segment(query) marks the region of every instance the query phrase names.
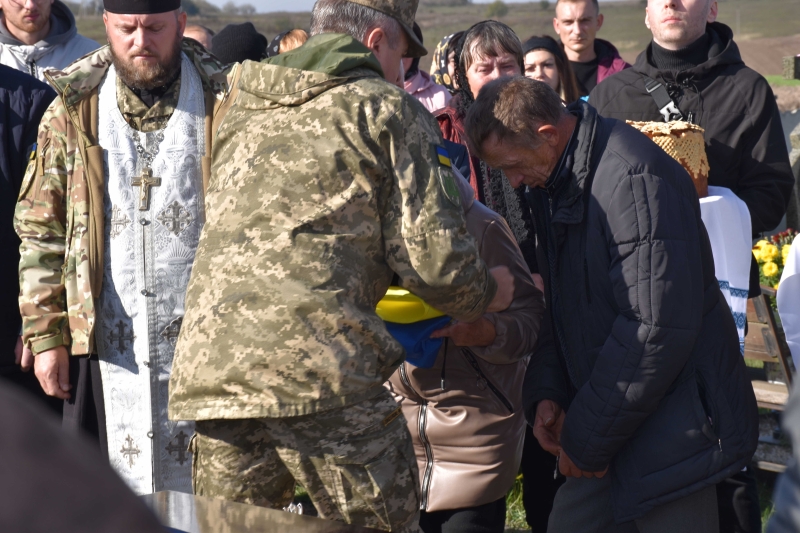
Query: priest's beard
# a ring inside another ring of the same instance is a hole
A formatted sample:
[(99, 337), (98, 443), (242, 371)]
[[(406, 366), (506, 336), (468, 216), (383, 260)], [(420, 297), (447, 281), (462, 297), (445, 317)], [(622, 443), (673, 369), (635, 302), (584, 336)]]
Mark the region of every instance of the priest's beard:
[(131, 49), (127, 56), (146, 55), (158, 57), (158, 61), (154, 64), (135, 64), (133, 59), (129, 59), (116, 51), (111, 44), (112, 60), (118, 76), (130, 89), (143, 90), (152, 90), (163, 86), (172, 81), (176, 78), (181, 66), (181, 36), (177, 34), (175, 42), (170, 54), (164, 57), (159, 57), (150, 50)]

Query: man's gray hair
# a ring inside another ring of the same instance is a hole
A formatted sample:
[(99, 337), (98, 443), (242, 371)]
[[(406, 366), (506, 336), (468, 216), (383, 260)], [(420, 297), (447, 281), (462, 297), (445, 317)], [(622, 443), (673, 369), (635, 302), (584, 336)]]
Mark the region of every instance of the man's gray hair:
[(393, 49), (400, 45), (401, 34), (403, 30), (399, 23), (394, 18), (372, 8), (351, 2), (347, 0), (317, 0), (312, 11), (310, 36), (326, 33), (339, 33), (346, 34), (363, 43), (368, 33), (375, 28), (380, 28), (386, 33), (389, 46)]
[(522, 146), (537, 148), (542, 142), (537, 130), (544, 125), (556, 125), (563, 115), (567, 112), (558, 94), (544, 82), (536, 81), (523, 76), (510, 78), (500, 78), (485, 85), (467, 113), (463, 123), (471, 153), (479, 158), (484, 160), (483, 145), (492, 136), (499, 142), (510, 142)]

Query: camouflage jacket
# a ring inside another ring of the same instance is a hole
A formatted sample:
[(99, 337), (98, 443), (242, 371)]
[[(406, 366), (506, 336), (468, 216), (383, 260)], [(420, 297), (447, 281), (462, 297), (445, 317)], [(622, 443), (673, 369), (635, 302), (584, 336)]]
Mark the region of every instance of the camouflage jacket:
[[(23, 320), (23, 340), (36, 353), (66, 345), (72, 355), (86, 355), (94, 352), (95, 298), (100, 295), (103, 273), (103, 253), (104, 189), (103, 150), (97, 143), (98, 87), (111, 63), (110, 48), (106, 46), (80, 59), (62, 71), (49, 71), (46, 76), (59, 95), (45, 113), (39, 128), (36, 157), (29, 166), (23, 182), (15, 215), (15, 228), (21, 240), (20, 281), (20, 308)], [(183, 50), (198, 68), (206, 93), (206, 153), (211, 154), (211, 125), (214, 114), (221, 107), (229, 93), (228, 77), (233, 71), (223, 65), (201, 47), (184, 39)], [(210, 160), (203, 161), (204, 183), (208, 180)]]
[(171, 373), (169, 417), (190, 420), (297, 416), (344, 406), (376, 395), (406, 355), (374, 310), (396, 273), (402, 285), (451, 316), (472, 322), (483, 314), (497, 289), (466, 228), (458, 192), (436, 121), (418, 101), (382, 79), (379, 63), (363, 45), (345, 35), (327, 34), (314, 37), (301, 48), (274, 58), (274, 64), (245, 62), (233, 90), (230, 107), (216, 133), (211, 180), (206, 197), (206, 219), (186, 297), (186, 311)]

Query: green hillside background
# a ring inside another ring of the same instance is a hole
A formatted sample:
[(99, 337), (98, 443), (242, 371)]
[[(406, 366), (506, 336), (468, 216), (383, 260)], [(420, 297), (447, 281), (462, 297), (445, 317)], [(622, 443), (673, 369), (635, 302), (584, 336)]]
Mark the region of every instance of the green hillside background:
[[(800, 0), (724, 0), (719, 3), (719, 20), (732, 28), (748, 65), (765, 75), (781, 74), (781, 56), (800, 54)], [(602, 2), (601, 9), (606, 21), (598, 36), (613, 42), (627, 60), (632, 61), (650, 40), (650, 35), (644, 24), (644, 2)], [(250, 21), (269, 39), (282, 31), (297, 27), (308, 29), (310, 13), (268, 13), (243, 16), (229, 14), (203, 0), (182, 0), (191, 21), (207, 26), (216, 31), (228, 24)], [(432, 48), (443, 36), (464, 29), (487, 17), (488, 4), (470, 4), (455, 6), (432, 5), (424, 1), (418, 11), (417, 20), (423, 30), (425, 41)], [(507, 14), (497, 19), (510, 25), (523, 40), (534, 34), (554, 34), (552, 27), (554, 4), (546, 0), (531, 3), (509, 3)], [(102, 43), (106, 42), (101, 18), (97, 15), (81, 14), (80, 4), (71, 4), (77, 16), (79, 32)], [(430, 55), (422, 61), (423, 68), (428, 68), (430, 61)]]

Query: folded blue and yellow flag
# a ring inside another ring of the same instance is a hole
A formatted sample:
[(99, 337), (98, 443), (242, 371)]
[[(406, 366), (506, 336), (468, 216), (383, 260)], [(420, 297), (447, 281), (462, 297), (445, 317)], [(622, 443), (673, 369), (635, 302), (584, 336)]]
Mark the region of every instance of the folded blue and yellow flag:
[(431, 332), (444, 327), (452, 320), (440, 311), (430, 306), (419, 297), (400, 287), (392, 286), (376, 307), (376, 314), (385, 321), (388, 332), (406, 349), (406, 361), (415, 366), (422, 368), (428, 368), (433, 367), (444, 339), (430, 339)]

